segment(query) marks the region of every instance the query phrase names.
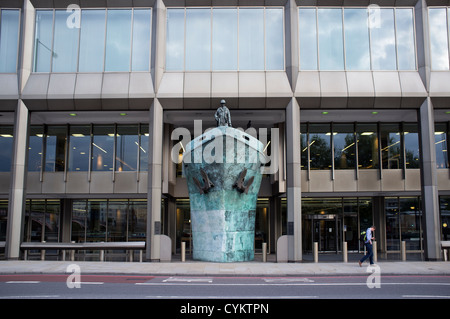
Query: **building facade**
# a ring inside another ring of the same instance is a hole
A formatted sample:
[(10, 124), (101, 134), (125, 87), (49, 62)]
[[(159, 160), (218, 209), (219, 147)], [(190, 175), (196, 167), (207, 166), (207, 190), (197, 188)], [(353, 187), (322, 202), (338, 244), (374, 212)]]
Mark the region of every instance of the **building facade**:
[[(290, 263), (306, 260), (317, 241), (320, 253), (341, 253), (345, 241), (349, 251), (360, 251), (359, 232), (372, 225), (377, 226), (378, 253), (387, 258), (398, 256), (403, 241), (409, 255), (416, 254), (427, 260), (442, 260), (440, 241), (447, 240), (450, 215), (450, 175), (448, 147), (450, 128), (450, 2), (438, 0), (374, 1), (341, 1), (257, 0), (253, 1), (105, 0), (5, 0), (0, 2), (0, 236), (6, 259), (23, 259), (22, 242), (117, 242), (146, 241), (145, 260), (160, 260), (163, 254), (179, 254), (183, 240), (190, 250), (190, 219), (188, 190), (180, 161), (187, 141), (215, 125), (214, 112), (225, 98), (234, 127), (253, 130), (264, 144), (268, 159), (256, 209), (255, 248), (257, 254), (266, 242), (270, 253), (284, 250)], [(122, 260), (125, 255), (118, 252), (106, 252), (106, 260)], [(84, 261), (92, 258), (90, 251), (79, 251), (75, 257)], [(46, 251), (47, 258), (60, 259), (61, 251)], [(38, 258), (39, 252), (29, 251), (28, 258)]]

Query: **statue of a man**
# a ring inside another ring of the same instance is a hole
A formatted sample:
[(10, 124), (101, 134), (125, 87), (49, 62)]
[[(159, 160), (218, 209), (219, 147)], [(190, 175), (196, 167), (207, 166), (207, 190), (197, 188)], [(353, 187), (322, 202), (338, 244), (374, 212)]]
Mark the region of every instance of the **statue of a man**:
[(227, 126), (232, 127), (231, 121), (231, 117), (229, 109), (227, 108), (225, 104), (226, 102), (225, 100), (221, 100), (221, 107), (218, 108), (215, 114), (215, 118), (217, 122), (217, 126)]

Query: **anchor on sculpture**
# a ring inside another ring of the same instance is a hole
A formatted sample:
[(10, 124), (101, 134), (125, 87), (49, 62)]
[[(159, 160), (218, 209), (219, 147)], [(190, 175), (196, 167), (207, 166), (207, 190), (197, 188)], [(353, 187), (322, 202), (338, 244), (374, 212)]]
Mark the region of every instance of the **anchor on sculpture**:
[(204, 184), (202, 187), (199, 181), (196, 177), (192, 177), (193, 180), (195, 185), (196, 185), (202, 195), (208, 193), (211, 188), (214, 187), (214, 184), (210, 181), (208, 176), (206, 172), (202, 169), (200, 169), (200, 174), (202, 175), (202, 179)]
[(250, 177), (248, 181), (247, 180), (247, 185), (244, 185), (244, 180), (247, 173), (247, 168), (245, 168), (240, 174), (237, 181), (233, 184), (233, 188), (235, 188), (242, 193), (247, 194), (249, 189), (252, 184), (254, 180), (254, 176)]

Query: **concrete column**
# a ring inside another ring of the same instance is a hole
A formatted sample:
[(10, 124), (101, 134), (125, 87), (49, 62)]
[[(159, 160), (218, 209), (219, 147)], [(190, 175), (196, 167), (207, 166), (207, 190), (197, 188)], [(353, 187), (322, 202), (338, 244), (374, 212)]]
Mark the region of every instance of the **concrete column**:
[(25, 212), (26, 190), (27, 167), (29, 115), (29, 111), (23, 102), (19, 100), (15, 113), (14, 132), (14, 141), (12, 157), (11, 174), (11, 179), (9, 195), (8, 214), (7, 230), (5, 255), (7, 259), (19, 259), (20, 253), (20, 246), (22, 237)]
[(295, 90), (298, 75), (299, 67), (299, 52), (298, 19), (298, 8), (297, 4), (295, 0), (287, 0), (285, 7), (285, 17), (286, 21), (285, 26), (285, 32), (286, 42), (285, 46), (286, 58), (286, 72), (293, 91)]
[(286, 109), (286, 158), (287, 180), (287, 213), (288, 257), (288, 262), (297, 262), (302, 260), (301, 209), (301, 181), (300, 132), (300, 109), (296, 99), (292, 98)]
[(148, 192), (147, 219), (146, 260), (159, 261), (160, 259), (160, 246), (161, 224), (161, 207), (162, 185), (162, 156), (163, 134), (163, 110), (161, 105), (157, 99), (155, 99), (150, 109), (149, 134), (149, 143)]
[(163, 0), (156, 0), (153, 8), (152, 25), (152, 35), (151, 58), (152, 56), (151, 70), (152, 76), (155, 92), (157, 91), (161, 82), (164, 73), (165, 65), (165, 52), (166, 30), (166, 8), (164, 4)]
[(422, 202), (422, 211), (423, 215), (422, 219), (424, 242), (425, 260), (442, 260), (440, 244), (439, 208), (436, 161), (434, 114), (430, 96), (420, 107), (419, 113), (420, 133), (419, 137), (421, 153), (421, 180)]

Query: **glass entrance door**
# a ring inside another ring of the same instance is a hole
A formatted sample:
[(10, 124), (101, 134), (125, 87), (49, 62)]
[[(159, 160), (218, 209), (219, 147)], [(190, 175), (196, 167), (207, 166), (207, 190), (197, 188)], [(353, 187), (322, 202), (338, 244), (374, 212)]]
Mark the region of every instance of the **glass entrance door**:
[(340, 224), (338, 216), (330, 214), (331, 215), (318, 215), (314, 216), (313, 223), (313, 241), (318, 242), (318, 246), (319, 252), (338, 252), (340, 249), (340, 233)]

